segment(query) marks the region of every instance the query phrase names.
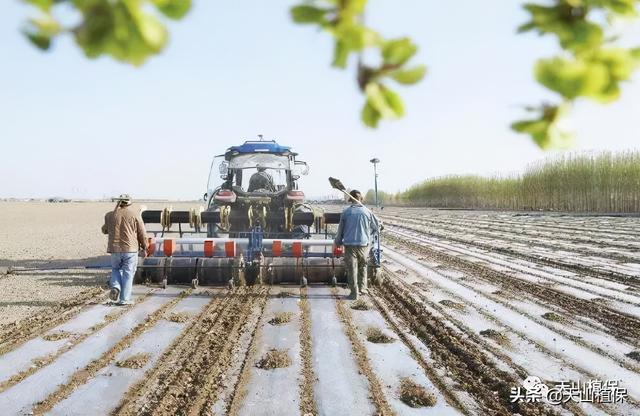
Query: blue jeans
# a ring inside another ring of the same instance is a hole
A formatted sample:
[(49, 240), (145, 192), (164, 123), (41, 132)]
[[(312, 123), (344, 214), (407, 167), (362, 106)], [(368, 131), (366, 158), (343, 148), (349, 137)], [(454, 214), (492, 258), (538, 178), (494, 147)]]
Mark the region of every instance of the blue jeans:
[(119, 302), (129, 301), (131, 297), (133, 279), (137, 268), (138, 258), (138, 254), (135, 252), (123, 252), (121, 253), (111, 253), (111, 258), (112, 272), (110, 282), (110, 288), (119, 288), (120, 292)]

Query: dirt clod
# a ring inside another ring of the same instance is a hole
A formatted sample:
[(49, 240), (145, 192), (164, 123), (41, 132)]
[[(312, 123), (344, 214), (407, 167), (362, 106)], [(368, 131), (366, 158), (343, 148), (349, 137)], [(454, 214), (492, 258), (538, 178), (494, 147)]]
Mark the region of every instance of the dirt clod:
[(48, 357), (40, 357), (33, 359), (31, 362), (33, 367), (36, 368), (40, 368), (47, 364), (49, 362)]
[(424, 282), (413, 282), (412, 285), (423, 290), (424, 291), (428, 291), (431, 289), (430, 285)]
[(256, 364), (256, 368), (267, 369), (284, 368), (290, 366), (292, 363), (286, 350), (270, 349)]
[(508, 337), (502, 333), (493, 329), (485, 329), (487, 330), (480, 331), (480, 335), (484, 336), (485, 337), (493, 339), (493, 340), (502, 345), (507, 345), (510, 343)]
[(404, 403), (413, 408), (426, 407), (431, 407), (435, 405), (437, 401), (436, 396), (422, 386), (414, 382), (409, 378), (402, 378), (399, 392), (400, 398)]
[(366, 301), (362, 299), (359, 299), (351, 303), (351, 309), (358, 310), (369, 310), (372, 308), (371, 307)]
[(606, 305), (610, 304), (610, 301), (607, 299), (600, 297), (598, 297), (591, 299), (591, 301), (592, 302), (602, 305)]
[(274, 325), (282, 325), (287, 323), (290, 322), (293, 316), (293, 313), (289, 312), (277, 312), (271, 320), (269, 320), (269, 324)]
[(293, 294), (287, 291), (282, 291), (276, 295), (276, 297), (281, 298), (289, 298), (294, 296)]
[(640, 350), (636, 350), (626, 354), (626, 356), (637, 361), (640, 361)]
[(383, 331), (376, 327), (369, 327), (365, 332), (366, 337), (367, 341), (374, 343), (392, 343), (395, 339), (387, 335)]
[(174, 312), (169, 315), (168, 320), (172, 322), (181, 323), (187, 322), (192, 316), (193, 315), (188, 313), (182, 312)]
[(140, 353), (132, 356), (124, 360), (118, 361), (114, 364), (118, 367), (125, 368), (140, 369), (146, 365), (150, 358), (150, 354), (144, 353)]
[(71, 333), (64, 331), (56, 331), (42, 336), (43, 339), (49, 341), (57, 341), (61, 339), (69, 338), (71, 335)]
[(444, 306), (459, 310), (463, 310), (465, 309), (465, 305), (464, 304), (447, 299), (444, 299), (438, 302)]
[(564, 322), (565, 320), (562, 316), (557, 314), (553, 312), (549, 312), (542, 314), (542, 317), (547, 320), (555, 322)]

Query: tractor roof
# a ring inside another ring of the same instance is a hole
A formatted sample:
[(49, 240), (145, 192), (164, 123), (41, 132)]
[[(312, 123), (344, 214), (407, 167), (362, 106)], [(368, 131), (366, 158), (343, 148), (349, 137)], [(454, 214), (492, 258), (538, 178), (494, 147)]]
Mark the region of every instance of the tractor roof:
[(295, 155), (288, 146), (282, 146), (272, 140), (270, 141), (247, 141), (243, 144), (239, 146), (233, 146), (228, 148), (225, 154), (227, 157), (239, 154), (243, 154), (266, 153), (282, 155)]

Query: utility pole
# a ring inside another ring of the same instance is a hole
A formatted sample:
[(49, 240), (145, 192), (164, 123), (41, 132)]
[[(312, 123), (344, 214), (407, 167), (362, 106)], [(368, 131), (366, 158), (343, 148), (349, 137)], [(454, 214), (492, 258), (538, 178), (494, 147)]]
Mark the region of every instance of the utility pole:
[(377, 158), (373, 158), (369, 161), (373, 164), (374, 168), (374, 184), (375, 200), (375, 204), (376, 208), (379, 208), (378, 189), (377, 181), (378, 177), (377, 170), (377, 164), (381, 161)]

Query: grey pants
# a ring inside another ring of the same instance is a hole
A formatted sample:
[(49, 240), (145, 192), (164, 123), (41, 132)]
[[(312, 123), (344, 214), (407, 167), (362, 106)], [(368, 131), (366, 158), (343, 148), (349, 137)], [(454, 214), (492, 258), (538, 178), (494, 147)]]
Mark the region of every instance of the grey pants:
[(367, 246), (345, 246), (344, 255), (345, 264), (349, 285), (352, 292), (359, 290), (367, 289)]

